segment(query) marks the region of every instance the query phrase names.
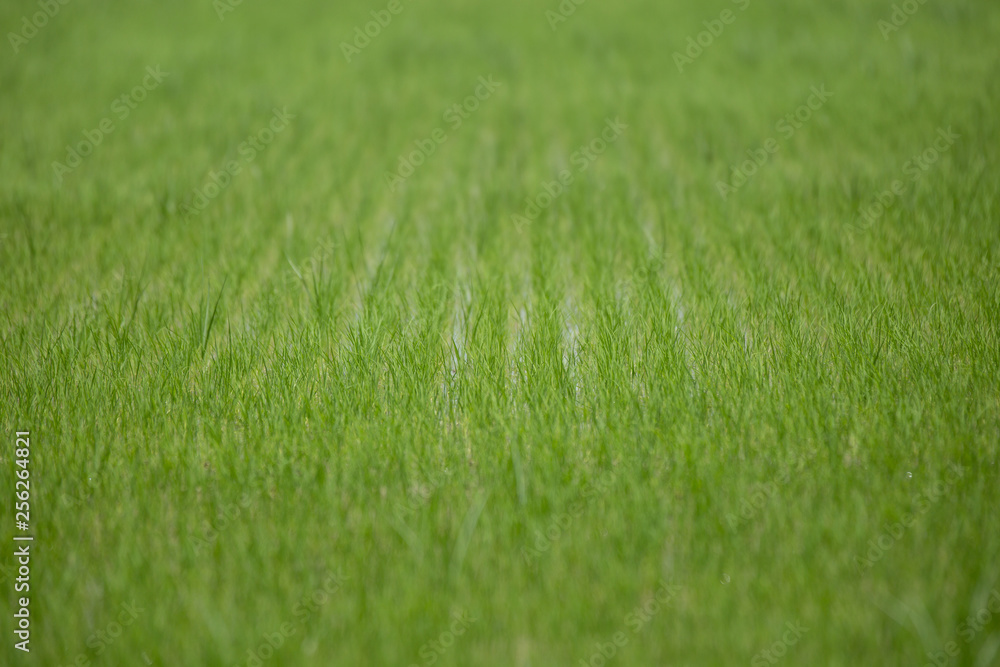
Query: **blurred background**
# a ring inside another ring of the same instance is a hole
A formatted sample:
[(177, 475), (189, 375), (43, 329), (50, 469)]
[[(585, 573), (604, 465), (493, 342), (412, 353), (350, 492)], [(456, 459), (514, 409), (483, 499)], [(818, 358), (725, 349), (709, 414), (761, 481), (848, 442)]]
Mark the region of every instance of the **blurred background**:
[[(997, 297), (1000, 5), (984, 0), (915, 3), (716, 0), (707, 3), (630, 0), (286, 2), (4, 1), (0, 13), (0, 308), (3, 312), (3, 432), (30, 428), (37, 434), (32, 655), (15, 652), (7, 614), (3, 664), (312, 665), (349, 664), (921, 664), (936, 661), (965, 618), (984, 608), (997, 581), (998, 303)], [(946, 664), (998, 665), (996, 613)], [(967, 472), (923, 505), (916, 496), (945, 481), (953, 463)], [(109, 638), (125, 603), (142, 609), (119, 636)], [(893, 527), (908, 511), (922, 518), (899, 539)], [(7, 484), (0, 509), (13, 515)]]

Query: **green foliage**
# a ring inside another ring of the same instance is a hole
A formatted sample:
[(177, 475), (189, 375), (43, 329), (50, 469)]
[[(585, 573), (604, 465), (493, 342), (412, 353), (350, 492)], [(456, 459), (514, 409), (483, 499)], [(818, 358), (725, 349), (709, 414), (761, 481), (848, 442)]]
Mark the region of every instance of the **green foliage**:
[[(1000, 444), (1000, 6), (984, 0), (924, 4), (895, 31), (880, 29), (893, 3), (586, 1), (552, 27), (558, 3), (403, 2), (362, 49), (354, 39), (385, 3), (241, 2), (112, 3), (66, 3), (32, 38), (0, 55), (0, 422), (3, 525), (13, 525), (14, 431), (32, 431), (32, 655), (38, 664), (241, 665), (287, 623), (291, 629), (266, 665), (578, 665), (623, 631), (611, 664), (747, 664), (781, 639), (789, 622), (809, 628), (783, 658), (789, 664), (924, 664), (999, 585), (998, 455)], [(993, 665), (1000, 614), (951, 663)], [(735, 18), (680, 72), (673, 57), (728, 8)], [(783, 127), (817, 86), (833, 94), (788, 136)], [(145, 610), (111, 643), (94, 639), (133, 601)], [(38, 5), (20, 1), (0, 8), (0, 26), (15, 33)], [(72, 152), (108, 118), (113, 128), (73, 167)], [(18, 664), (11, 614), (2, 619), (4, 664)], [(761, 162), (737, 189), (719, 194), (748, 159)], [(599, 150), (595, 142), (616, 118), (628, 127)], [(149, 66), (168, 73), (136, 101)], [(445, 651), (435, 647), (459, 616), (463, 631)], [(658, 590), (676, 590), (655, 614), (647, 611)], [(927, 159), (942, 129), (959, 137)], [(476, 98), (481, 76), (501, 84)], [(16, 598), (4, 568), (4, 596)]]

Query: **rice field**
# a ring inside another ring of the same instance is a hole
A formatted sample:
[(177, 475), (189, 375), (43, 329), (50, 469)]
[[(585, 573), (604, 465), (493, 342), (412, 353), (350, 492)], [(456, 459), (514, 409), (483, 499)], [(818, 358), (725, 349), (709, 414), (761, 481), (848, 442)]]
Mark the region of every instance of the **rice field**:
[(0, 449), (4, 665), (404, 665), (970, 665), (1000, 665), (1000, 9), (986, 0), (812, 3), (799, 0), (466, 2), (181, 0), (167, 4), (15, 0), (0, 14), (0, 341)]

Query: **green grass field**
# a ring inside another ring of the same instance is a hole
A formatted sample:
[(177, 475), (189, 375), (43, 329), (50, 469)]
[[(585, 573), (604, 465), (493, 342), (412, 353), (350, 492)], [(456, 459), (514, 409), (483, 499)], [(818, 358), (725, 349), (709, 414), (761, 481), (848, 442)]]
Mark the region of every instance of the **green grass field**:
[[(15, 1), (0, 10), (0, 423), (3, 665), (403, 665), (971, 665), (1000, 665), (1000, 4), (986, 0), (815, 3), (798, 0), (515, 2), (152, 2)], [(18, 474), (30, 481), (28, 530), (15, 524)], [(30, 654), (15, 647), (23, 596), (30, 595)], [(30, 544), (30, 590), (19, 592), (17, 548)]]

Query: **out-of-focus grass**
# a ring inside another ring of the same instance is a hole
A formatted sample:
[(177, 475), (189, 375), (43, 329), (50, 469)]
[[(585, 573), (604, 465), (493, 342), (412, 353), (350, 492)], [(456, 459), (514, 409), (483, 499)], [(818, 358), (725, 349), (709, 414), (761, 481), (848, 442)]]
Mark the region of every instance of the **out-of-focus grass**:
[[(587, 664), (622, 633), (611, 664), (741, 664), (781, 641), (789, 621), (808, 628), (782, 658), (789, 664), (923, 664), (1000, 585), (997, 451), (1000, 440), (998, 251), (1000, 12), (992, 2), (928, 3), (886, 40), (877, 25), (892, 14), (891, 4), (586, 2), (553, 32), (544, 14), (558, 3), (410, 3), (348, 64), (341, 45), (386, 5), (245, 2), (222, 17), (205, 1), (169, 3), (69, 2), (27, 43), (0, 55), (0, 384), (5, 527), (13, 524), (14, 431), (32, 432), (32, 656), (37, 664), (247, 665), (267, 642), (280, 643), (269, 664)], [(772, 137), (778, 148), (735, 193), (721, 198), (717, 184)], [(673, 56), (727, 8), (735, 19), (680, 73)], [(996, 614), (951, 664), (994, 664)], [(437, 129), (447, 138), (393, 191), (385, 177)], [(53, 167), (106, 117), (114, 129), (68, 174)], [(833, 93), (790, 137), (778, 123), (806, 102), (814, 85)], [(149, 65), (169, 74), (122, 118), (112, 104), (142, 83)], [(565, 170), (573, 181), (528, 225), (513, 222)], [(501, 85), (456, 125), (449, 113), (490, 76)], [(294, 117), (250, 158), (242, 143), (268, 126), (277, 108)], [(609, 118), (628, 127), (592, 161), (572, 157), (600, 136)], [(15, 31), (38, 5), (19, 1), (0, 8), (2, 32)], [(949, 127), (959, 138), (916, 173), (910, 164)], [(111, 642), (100, 638), (133, 600), (142, 613)], [(884, 214), (865, 222), (858, 213), (901, 181)], [(19, 664), (9, 613), (3, 622), (5, 664)], [(241, 170), (216, 192), (210, 184), (232, 161)], [(4, 558), (4, 594), (14, 608), (11, 559)], [(217, 193), (191, 216), (198, 192)]]

